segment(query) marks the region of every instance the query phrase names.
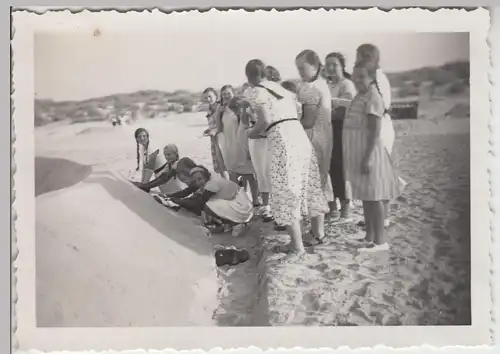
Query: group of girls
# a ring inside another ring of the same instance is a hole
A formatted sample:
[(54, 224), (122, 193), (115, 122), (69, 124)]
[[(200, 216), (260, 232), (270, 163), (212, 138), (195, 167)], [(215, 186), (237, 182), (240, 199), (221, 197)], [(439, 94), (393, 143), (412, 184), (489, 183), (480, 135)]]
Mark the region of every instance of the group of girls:
[[(315, 51), (305, 50), (297, 55), (295, 62), (302, 81), (299, 85), (289, 81), (282, 82), (278, 71), (257, 59), (248, 62), (245, 69), (247, 81), (241, 94), (237, 96), (233, 87), (226, 85), (218, 92), (212, 88), (207, 88), (202, 95), (210, 107), (207, 114), (208, 127), (204, 134), (210, 138), (214, 174), (193, 162), (181, 165), (178, 150), (171, 145), (165, 147), (164, 160), (158, 150), (151, 149), (144, 142), (149, 140), (144, 131), (136, 133), (138, 161), (142, 158), (156, 178), (150, 183), (151, 174), (143, 173), (144, 180), (137, 186), (148, 191), (156, 186), (169, 189), (165, 193), (177, 204), (203, 215), (207, 224), (240, 231), (257, 212), (264, 221), (275, 220), (275, 228), (287, 230), (292, 241), (278, 250), (296, 257), (305, 253), (305, 247), (323, 243), (325, 215), (337, 222), (349, 220), (351, 200), (363, 201), (365, 236), (359, 241), (359, 252), (371, 252), (389, 249), (385, 238), (389, 201), (398, 197), (404, 186), (393, 166), (391, 157), (395, 134), (389, 112), (391, 101), (389, 81), (379, 66), (380, 56), (378, 48), (371, 44), (363, 44), (358, 48), (352, 76), (346, 71), (344, 55), (331, 52), (325, 59), (325, 67)], [(304, 217), (311, 220), (311, 231), (303, 236), (301, 224)], [(245, 192), (245, 188), (249, 189), (251, 197)]]

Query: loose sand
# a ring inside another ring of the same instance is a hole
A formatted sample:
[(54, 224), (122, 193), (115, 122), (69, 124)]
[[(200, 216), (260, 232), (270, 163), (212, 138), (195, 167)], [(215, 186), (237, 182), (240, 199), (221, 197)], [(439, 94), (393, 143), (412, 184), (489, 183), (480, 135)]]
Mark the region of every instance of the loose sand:
[[(362, 232), (352, 225), (327, 226), (328, 241), (323, 245), (312, 249), (302, 262), (292, 264), (284, 263), (281, 255), (270, 252), (271, 246), (288, 241), (286, 235), (274, 231), (271, 224), (254, 223), (246, 236), (237, 239), (227, 235), (212, 236), (212, 245), (205, 245), (203, 256), (178, 240), (173, 241), (163, 235), (173, 219), (163, 220), (163, 229), (154, 226), (166, 211), (147, 201), (147, 195), (120, 184), (120, 193), (131, 196), (127, 202), (120, 201), (107, 182), (80, 183), (66, 189), (37, 196), (37, 284), (38, 292), (51, 291), (52, 301), (39, 306), (39, 317), (61, 322), (54, 311), (60, 305), (59, 315), (74, 316), (67, 310), (84, 306), (82, 291), (88, 284), (89, 277), (115, 290), (107, 298), (132, 308), (142, 308), (149, 301), (148, 313), (166, 316), (168, 301), (158, 304), (171, 289), (170, 281), (182, 282), (182, 289), (174, 289), (183, 298), (191, 282), (206, 270), (212, 247), (233, 246), (249, 249), (252, 259), (235, 267), (218, 268), (218, 304), (214, 317), (216, 325), (279, 325), (470, 324), (469, 120), (443, 117), (438, 119), (395, 122), (398, 135), (395, 147), (396, 163), (402, 175), (409, 183), (403, 199), (391, 207), (393, 226), (389, 229), (390, 251), (374, 255), (360, 255), (346, 239), (346, 235)], [(156, 146), (176, 142), (182, 155), (211, 167), (209, 140), (201, 136), (207, 122), (202, 112), (140, 122), (133, 126), (110, 128), (110, 123), (60, 124), (36, 129), (36, 155), (48, 158), (61, 158), (86, 166), (92, 166), (93, 172), (87, 178), (108, 180), (109, 170), (125, 173), (136, 166), (133, 130), (140, 126), (147, 127)], [(120, 321), (148, 325), (162, 321), (131, 310), (120, 314)], [(148, 277), (140, 281), (136, 296), (125, 296), (121, 282), (129, 283), (130, 274), (139, 275), (139, 268)], [(103, 302), (87, 316), (95, 321), (106, 322), (101, 315), (113, 307), (111, 303)], [(88, 253), (77, 252), (69, 246), (76, 238)], [(79, 167), (80, 172), (67, 180), (75, 182), (87, 172), (86, 167)], [(51, 182), (51, 187), (37, 187), (37, 191), (60, 189), (59, 183)], [(192, 263), (200, 265), (197, 277), (190, 278)], [(101, 232), (111, 224), (115, 227), (112, 235)], [(361, 219), (360, 205), (356, 203), (354, 213)], [(51, 234), (57, 234), (58, 245), (53, 245)], [(52, 290), (56, 285), (65, 291)], [(37, 172), (42, 168), (38, 159)], [(72, 275), (75, 279), (65, 285)], [(184, 301), (175, 297), (172, 301)]]

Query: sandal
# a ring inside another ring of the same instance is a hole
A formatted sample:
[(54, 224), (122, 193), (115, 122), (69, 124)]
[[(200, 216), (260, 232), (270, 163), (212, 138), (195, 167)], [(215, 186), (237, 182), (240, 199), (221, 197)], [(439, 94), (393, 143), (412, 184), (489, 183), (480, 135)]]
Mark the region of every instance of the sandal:
[[(310, 232), (303, 236), (303, 244), (305, 248), (316, 246), (322, 244), (323, 244), (323, 238), (320, 238), (312, 233), (313, 232)], [(313, 239), (310, 240), (304, 240), (304, 236), (307, 236)]]
[(275, 222), (274, 230), (277, 231), (281, 231), (279, 232), (286, 231), (286, 229), (287, 229), (285, 225), (280, 225)]
[(273, 252), (276, 253), (294, 253), (295, 250), (291, 242), (283, 245), (275, 245), (273, 248)]

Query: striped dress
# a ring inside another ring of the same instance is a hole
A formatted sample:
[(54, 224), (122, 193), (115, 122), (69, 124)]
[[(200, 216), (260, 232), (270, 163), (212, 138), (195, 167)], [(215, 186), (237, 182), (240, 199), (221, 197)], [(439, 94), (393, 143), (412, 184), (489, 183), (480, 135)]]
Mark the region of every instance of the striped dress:
[(362, 161), (365, 155), (367, 149), (369, 134), (369, 130), (368, 119), (378, 119), (370, 115), (373, 115), (383, 119), (385, 110), (384, 101), (376, 86), (372, 83), (366, 93), (360, 93), (354, 98), (348, 111), (344, 122), (343, 141), (343, 150), (344, 164), (346, 179), (350, 182), (351, 186), (352, 198), (357, 200), (368, 201), (376, 201), (396, 199), (401, 193), (400, 186), (398, 183), (398, 176), (393, 167), (391, 156), (382, 139), (378, 139), (373, 154), (373, 159), (372, 170), (367, 174), (363, 174), (361, 170)]

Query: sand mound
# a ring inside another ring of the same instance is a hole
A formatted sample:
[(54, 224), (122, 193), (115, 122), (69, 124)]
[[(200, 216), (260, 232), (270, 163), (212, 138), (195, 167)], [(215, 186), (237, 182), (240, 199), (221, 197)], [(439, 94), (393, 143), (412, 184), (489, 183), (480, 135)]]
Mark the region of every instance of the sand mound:
[[(70, 188), (42, 195), (36, 199), (36, 227), (37, 325), (42, 327), (57, 326), (161, 326), (212, 325), (212, 314), (217, 305), (217, 280), (212, 245), (202, 228), (194, 223), (192, 219), (162, 207), (148, 195), (135, 188), (121, 177), (108, 171), (94, 171), (80, 183)], [(61, 174), (60, 160), (39, 159), (38, 168), (46, 163)], [(37, 177), (38, 190), (47, 190), (46, 180)], [(68, 172), (71, 166), (67, 164), (62, 171)]]
[(87, 177), (93, 169), (89, 166), (82, 165), (66, 159), (55, 158), (35, 157), (35, 196), (49, 192), (54, 191), (73, 186)]

